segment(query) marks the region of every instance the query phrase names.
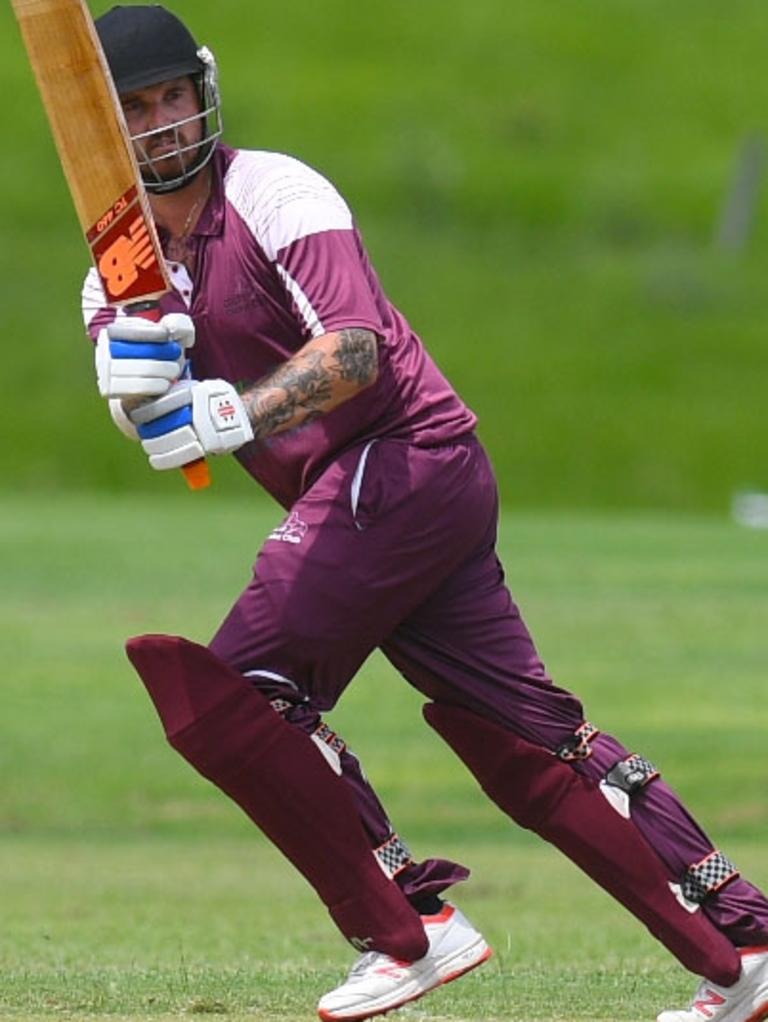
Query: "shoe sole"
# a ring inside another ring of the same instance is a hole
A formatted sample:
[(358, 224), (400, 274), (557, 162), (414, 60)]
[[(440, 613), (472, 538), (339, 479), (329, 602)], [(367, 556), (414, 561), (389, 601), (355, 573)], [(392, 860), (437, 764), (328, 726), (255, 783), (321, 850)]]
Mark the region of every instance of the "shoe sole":
[[(768, 1001), (766, 1001), (753, 1013), (747, 1018), (742, 1021), (744, 1022), (766, 1022), (768, 1019)], [(734, 1009), (738, 1008), (738, 1004)]]
[[(340, 1013), (318, 1010), (318, 1015), (322, 1022), (362, 1022), (366, 1019), (383, 1016), (417, 1000), (441, 986), (460, 978), (490, 959), (493, 953), (483, 940), (483, 949), (479, 957), (469, 962), (450, 969), (450, 962), (446, 966), (451, 970), (443, 976), (438, 969), (437, 981), (430, 985), (399, 1000), (395, 1003), (353, 1014)], [(455, 957), (460, 958), (475, 948), (465, 949)], [(760, 1022), (756, 1019), (752, 1022)]]

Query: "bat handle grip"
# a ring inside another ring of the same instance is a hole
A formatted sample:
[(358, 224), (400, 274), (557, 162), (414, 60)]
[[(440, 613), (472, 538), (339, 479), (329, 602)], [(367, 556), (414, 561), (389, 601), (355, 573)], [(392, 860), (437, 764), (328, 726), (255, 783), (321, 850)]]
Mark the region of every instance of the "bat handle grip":
[[(205, 458), (199, 458), (180, 467), (189, 488), (193, 490), (198, 490), (206, 488), (211, 485), (211, 477), (209, 468)], [(148, 300), (135, 303), (126, 307), (125, 311), (130, 315), (138, 316), (155, 322), (159, 321), (162, 315), (159, 302), (152, 300)]]

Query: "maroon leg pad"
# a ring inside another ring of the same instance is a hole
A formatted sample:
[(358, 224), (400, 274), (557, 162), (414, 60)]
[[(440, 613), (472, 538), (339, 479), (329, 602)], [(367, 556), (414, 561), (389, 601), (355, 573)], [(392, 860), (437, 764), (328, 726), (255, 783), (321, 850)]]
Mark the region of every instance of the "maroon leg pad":
[(739, 978), (741, 967), (739, 956), (731, 942), (700, 912), (692, 914), (680, 904), (669, 887), (669, 877), (660, 859), (634, 825), (614, 810), (595, 785), (544, 749), (519, 738), (504, 728), (469, 711), (454, 706), (431, 703), (423, 711), (428, 722), (458, 754), (493, 801), (520, 825), (534, 831), (559, 849), (642, 922), (688, 970), (719, 984), (730, 986)]
[(128, 640), (127, 653), (153, 700), (171, 745), (205, 777), (231, 797), (300, 871), (318, 893), (342, 934), (359, 948), (371, 948), (408, 961), (423, 957), (428, 947), (423, 924), (396, 884), (387, 878), (375, 860), (353, 801), (342, 779), (335, 774), (309, 736), (280, 718), (262, 694), (208, 649), (179, 637), (151, 635)]

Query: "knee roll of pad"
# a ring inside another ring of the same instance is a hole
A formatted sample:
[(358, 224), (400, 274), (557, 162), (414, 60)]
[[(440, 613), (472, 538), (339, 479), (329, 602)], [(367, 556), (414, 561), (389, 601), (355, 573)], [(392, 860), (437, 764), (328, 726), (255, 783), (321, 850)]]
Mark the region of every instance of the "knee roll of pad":
[(629, 820), (631, 813), (630, 802), (632, 797), (661, 775), (650, 761), (635, 753), (615, 763), (600, 783), (600, 790), (609, 803), (625, 818)]

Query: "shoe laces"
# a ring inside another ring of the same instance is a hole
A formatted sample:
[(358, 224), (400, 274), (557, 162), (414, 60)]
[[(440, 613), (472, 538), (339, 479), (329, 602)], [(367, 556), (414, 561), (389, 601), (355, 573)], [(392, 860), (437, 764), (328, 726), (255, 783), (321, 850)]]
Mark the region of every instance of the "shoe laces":
[(369, 951), (362, 954), (360, 958), (353, 965), (349, 973), (350, 978), (361, 975), (373, 967), (376, 962), (381, 959), (387, 959), (389, 956), (377, 951)]

